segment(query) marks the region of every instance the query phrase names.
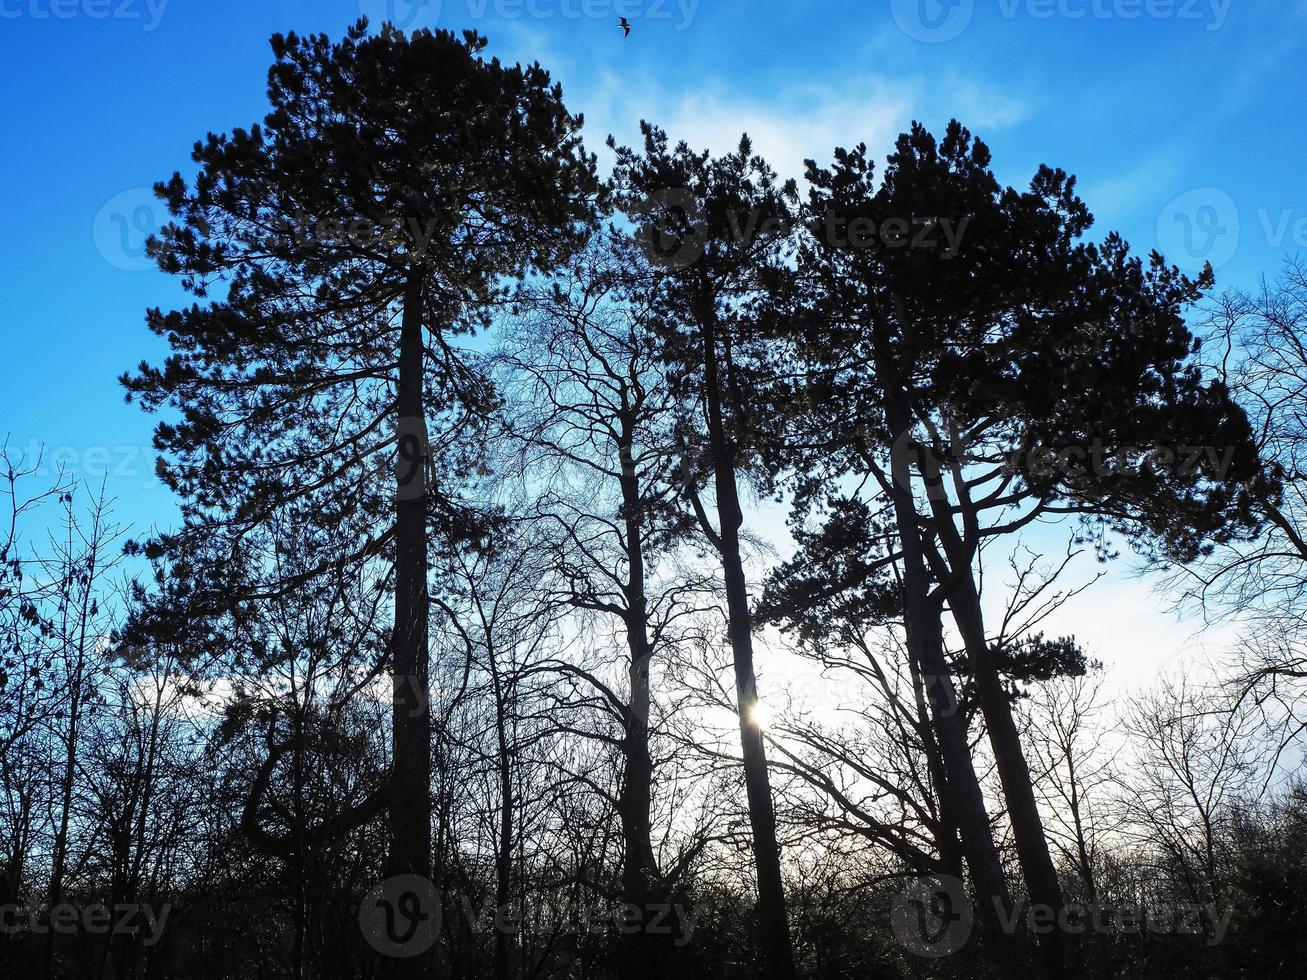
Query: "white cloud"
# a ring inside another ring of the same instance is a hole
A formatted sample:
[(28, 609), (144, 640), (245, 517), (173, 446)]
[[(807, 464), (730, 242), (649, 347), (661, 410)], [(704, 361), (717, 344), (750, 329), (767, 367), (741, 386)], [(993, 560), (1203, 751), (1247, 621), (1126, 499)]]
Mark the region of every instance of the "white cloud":
[[(709, 149), (716, 155), (735, 150), (741, 133), (748, 133), (755, 147), (783, 177), (802, 177), (806, 157), (828, 163), (835, 147), (867, 143), (876, 157), (883, 157), (898, 134), (917, 118), (938, 129), (954, 114), (983, 138), (985, 131), (1013, 126), (1029, 114), (1023, 101), (956, 86), (945, 78), (928, 83), (918, 79), (862, 75), (837, 88), (802, 86), (761, 95), (733, 93), (716, 86), (678, 94), (659, 90), (657, 84), (636, 84), (630, 78), (601, 73), (586, 84), (567, 85), (569, 107), (585, 112), (590, 149), (599, 150), (610, 132), (624, 145), (639, 146), (638, 122), (643, 118), (664, 128), (672, 140), (686, 140), (694, 150)], [(600, 163), (606, 167), (612, 156), (601, 150)]]

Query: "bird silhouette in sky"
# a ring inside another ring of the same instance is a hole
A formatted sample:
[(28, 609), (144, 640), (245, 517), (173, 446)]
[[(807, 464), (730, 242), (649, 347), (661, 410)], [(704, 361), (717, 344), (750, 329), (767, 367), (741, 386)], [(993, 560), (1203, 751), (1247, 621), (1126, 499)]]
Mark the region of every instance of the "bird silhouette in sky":
[(629, 37), (632, 28), (627, 18), (623, 16), (620, 19), (619, 27), (623, 29), (624, 33), (624, 37)]

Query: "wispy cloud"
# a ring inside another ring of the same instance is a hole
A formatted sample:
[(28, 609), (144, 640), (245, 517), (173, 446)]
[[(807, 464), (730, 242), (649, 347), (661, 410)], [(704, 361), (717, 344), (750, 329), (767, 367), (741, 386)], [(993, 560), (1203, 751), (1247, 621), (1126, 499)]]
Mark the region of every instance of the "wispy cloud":
[(1182, 170), (1183, 152), (1179, 146), (1168, 146), (1148, 154), (1130, 169), (1103, 179), (1088, 181), (1078, 190), (1095, 215), (1100, 227), (1109, 228), (1147, 208), (1156, 208), (1158, 188), (1174, 186)]
[(805, 158), (828, 162), (835, 147), (865, 142), (877, 155), (888, 151), (895, 137), (917, 118), (936, 126), (955, 115), (975, 129), (998, 129), (1015, 125), (1028, 116), (1028, 104), (1016, 97), (974, 90), (963, 96), (944, 79), (935, 81), (862, 75), (837, 88), (797, 85), (792, 89), (753, 94), (733, 93), (720, 86), (677, 94), (661, 91), (657, 84), (632, 84), (631, 79), (599, 74), (589, 85), (573, 86), (573, 105), (585, 111), (592, 144), (612, 132), (622, 144), (635, 145), (639, 139), (638, 121), (644, 119), (662, 126), (673, 140), (686, 140), (693, 148), (722, 153), (735, 149), (742, 133), (748, 133), (756, 148), (782, 176), (802, 178)]

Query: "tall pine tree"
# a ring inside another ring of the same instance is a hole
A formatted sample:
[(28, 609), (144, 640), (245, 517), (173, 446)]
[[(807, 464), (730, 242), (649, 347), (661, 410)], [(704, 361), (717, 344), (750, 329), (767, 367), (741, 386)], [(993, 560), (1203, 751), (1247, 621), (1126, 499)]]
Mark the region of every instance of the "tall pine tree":
[[(580, 119), (565, 111), (560, 89), (538, 65), (509, 67), (481, 56), (487, 41), (473, 33), (417, 31), (410, 37), (388, 25), (371, 36), (363, 19), (338, 43), (325, 37), (275, 36), (268, 88), (271, 110), (261, 124), (197, 142), (193, 155), (199, 170), (190, 184), (179, 174), (157, 188), (174, 219), (149, 246), (161, 269), (177, 275), (199, 302), (183, 310), (148, 312), (149, 327), (173, 348), (162, 368), (145, 364), (123, 384), (151, 410), (168, 407), (181, 416), (156, 428), (162, 476), (182, 500), (183, 528), (154, 543), (153, 552), (189, 562), (196, 614), (297, 588), (246, 551), (273, 515), (336, 528), (351, 546), (319, 557), (300, 577), (379, 559), (395, 602), (390, 669), (393, 681), (393, 766), (389, 788), (390, 874), (430, 875), (430, 720), (427, 695), (429, 550), (434, 533), (467, 538), (474, 529), (455, 485), (477, 463), (463, 437), (494, 401), (493, 391), (455, 340), (488, 322), (507, 277), (554, 266), (582, 240), (593, 220), (594, 164), (579, 142)], [(396, 961), (395, 970), (423, 970), (416, 961)]]
[(784, 262), (784, 245), (794, 224), (797, 196), (793, 182), (781, 184), (763, 159), (753, 154), (747, 135), (734, 153), (718, 158), (690, 150), (684, 142), (672, 147), (665, 133), (645, 123), (643, 152), (618, 147), (615, 180), (619, 201), (652, 254), (657, 268), (649, 302), (672, 393), (682, 409), (680, 436), (684, 457), (683, 490), (704, 534), (720, 557), (725, 585), (746, 787), (759, 895), (759, 928), (766, 975), (772, 980), (791, 980), (795, 975), (764, 739), (757, 717), (758, 700), (752, 638), (753, 626), (741, 541), (743, 485), (752, 479), (767, 486), (770, 471), (762, 465), (759, 447), (769, 442), (776, 413), (770, 343), (759, 329), (767, 279)]

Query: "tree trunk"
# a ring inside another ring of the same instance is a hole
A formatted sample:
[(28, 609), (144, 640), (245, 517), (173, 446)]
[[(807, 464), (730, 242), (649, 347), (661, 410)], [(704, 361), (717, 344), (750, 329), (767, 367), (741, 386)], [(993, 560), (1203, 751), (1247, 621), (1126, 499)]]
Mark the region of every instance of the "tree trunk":
[(651, 805), (653, 768), (649, 745), (649, 721), (651, 709), (650, 671), (651, 647), (648, 632), (640, 488), (632, 457), (633, 437), (630, 424), (623, 420), (621, 446), (621, 483), (628, 569), (626, 588), (627, 615), (625, 623), (630, 661), (628, 669), (629, 700), (622, 746), (625, 769), (619, 804), (625, 851), (623, 870), (623, 892), (628, 901), (641, 905), (650, 899), (649, 891), (660, 876), (651, 840)]
[(980, 916), (994, 950), (993, 960), (1005, 977), (1019, 978), (1025, 975), (1021, 937), (1004, 929), (999, 909), (1012, 910), (1012, 902), (996, 846), (992, 838), (986, 805), (970, 754), (967, 730), (942, 642), (942, 605), (932, 599), (924, 549), (919, 532), (919, 516), (912, 492), (912, 469), (907, 454), (900, 449), (906, 446), (912, 430), (906, 394), (892, 386), (897, 373), (889, 362), (877, 364), (884, 388), (885, 416), (892, 444), (891, 463), (892, 498), (903, 557), (904, 622), (909, 653), (918, 661), (932, 710), (939, 747), (967, 862), (981, 903)]
[(1090, 905), (1097, 904), (1097, 889), (1092, 861), (1089, 852), (1089, 847), (1083, 822), (1077, 771), (1073, 756), (1073, 747), (1070, 738), (1066, 747), (1069, 785), (1069, 803), (1076, 839), (1078, 863), (1081, 877), (1085, 885)]
[[(390, 849), (388, 875), (410, 874), (431, 877), (430, 724), (428, 685), (428, 596), (427, 465), (428, 440), (424, 409), (423, 278), (416, 269), (410, 275), (403, 301), (397, 394), (398, 456), (396, 466), (395, 617), (392, 643), (393, 723), (393, 750), (392, 795), (389, 808)], [(428, 956), (390, 960), (390, 974), (399, 977), (427, 976)]]
[(725, 431), (713, 312), (704, 316), (705, 387), (709, 441), (719, 526), (717, 541), (722, 560), (728, 608), (728, 628), (734, 663), (744, 774), (758, 883), (760, 945), (763, 952), (765, 973), (769, 980), (794, 980), (796, 975), (789, 932), (777, 834), (762, 732), (756, 721), (757, 691), (753, 656), (751, 615), (739, 540), (743, 517), (735, 471), (736, 460)]
[(507, 923), (512, 911), (511, 875), (514, 834), (514, 797), (512, 781), (512, 754), (508, 725), (508, 696), (495, 653), (494, 639), (487, 629), (486, 634), (487, 649), (495, 696), (497, 765), (500, 794), (499, 819), (499, 839), (495, 857), (496, 863), (495, 905), (496, 909), (494, 972), (495, 980), (508, 980), (510, 969), (511, 937), (507, 929), (498, 927), (501, 922)]
[(908, 663), (913, 682), (919, 733), (938, 804), (934, 837), (939, 856), (946, 873), (960, 880), (963, 876), (964, 853), (961, 845), (957, 806), (947, 779), (946, 770), (933, 725), (927, 690), (916, 659), (910, 657)]
[[(80, 717), (83, 707), (88, 621), (93, 584), (96, 580), (101, 513), (97, 509), (90, 537), (91, 547), (85, 571), (85, 584), (78, 616), (76, 646), (76, 659), (70, 685), (68, 706), (69, 722), (64, 770), (61, 778), (59, 820), (54, 846), (47, 906), (51, 912), (62, 901), (68, 846), (71, 806), (75, 780)], [(66, 592), (64, 596), (65, 610), (72, 605), (76, 569), (70, 536), (68, 556)], [(53, 928), (47, 931), (42, 975), (49, 980), (53, 969), (55, 932)]]
[[(1056, 910), (1062, 907), (1061, 889), (1038, 809), (1033, 783), (1007, 693), (1000, 677), (994, 655), (985, 638), (978, 594), (968, 568), (959, 586), (949, 598), (950, 607), (965, 644), (1013, 830), (1013, 835), (1029, 898), (1033, 904), (1044, 905)], [(1043, 972), (1048, 977), (1058, 977), (1062, 963), (1062, 937), (1056, 928), (1039, 939)]]
[[(972, 567), (972, 555), (957, 530), (945, 501), (935, 494), (932, 498), (935, 527), (956, 583), (947, 598), (952, 615), (964, 643), (1000, 779), (1027, 892), (1031, 903), (1057, 910), (1062, 907), (1061, 891), (1036, 799), (1032, 779), (1011, 705), (985, 632), (982, 609)], [(1055, 978), (1061, 971), (1063, 942), (1060, 933), (1055, 929), (1039, 939), (1043, 974)]]

